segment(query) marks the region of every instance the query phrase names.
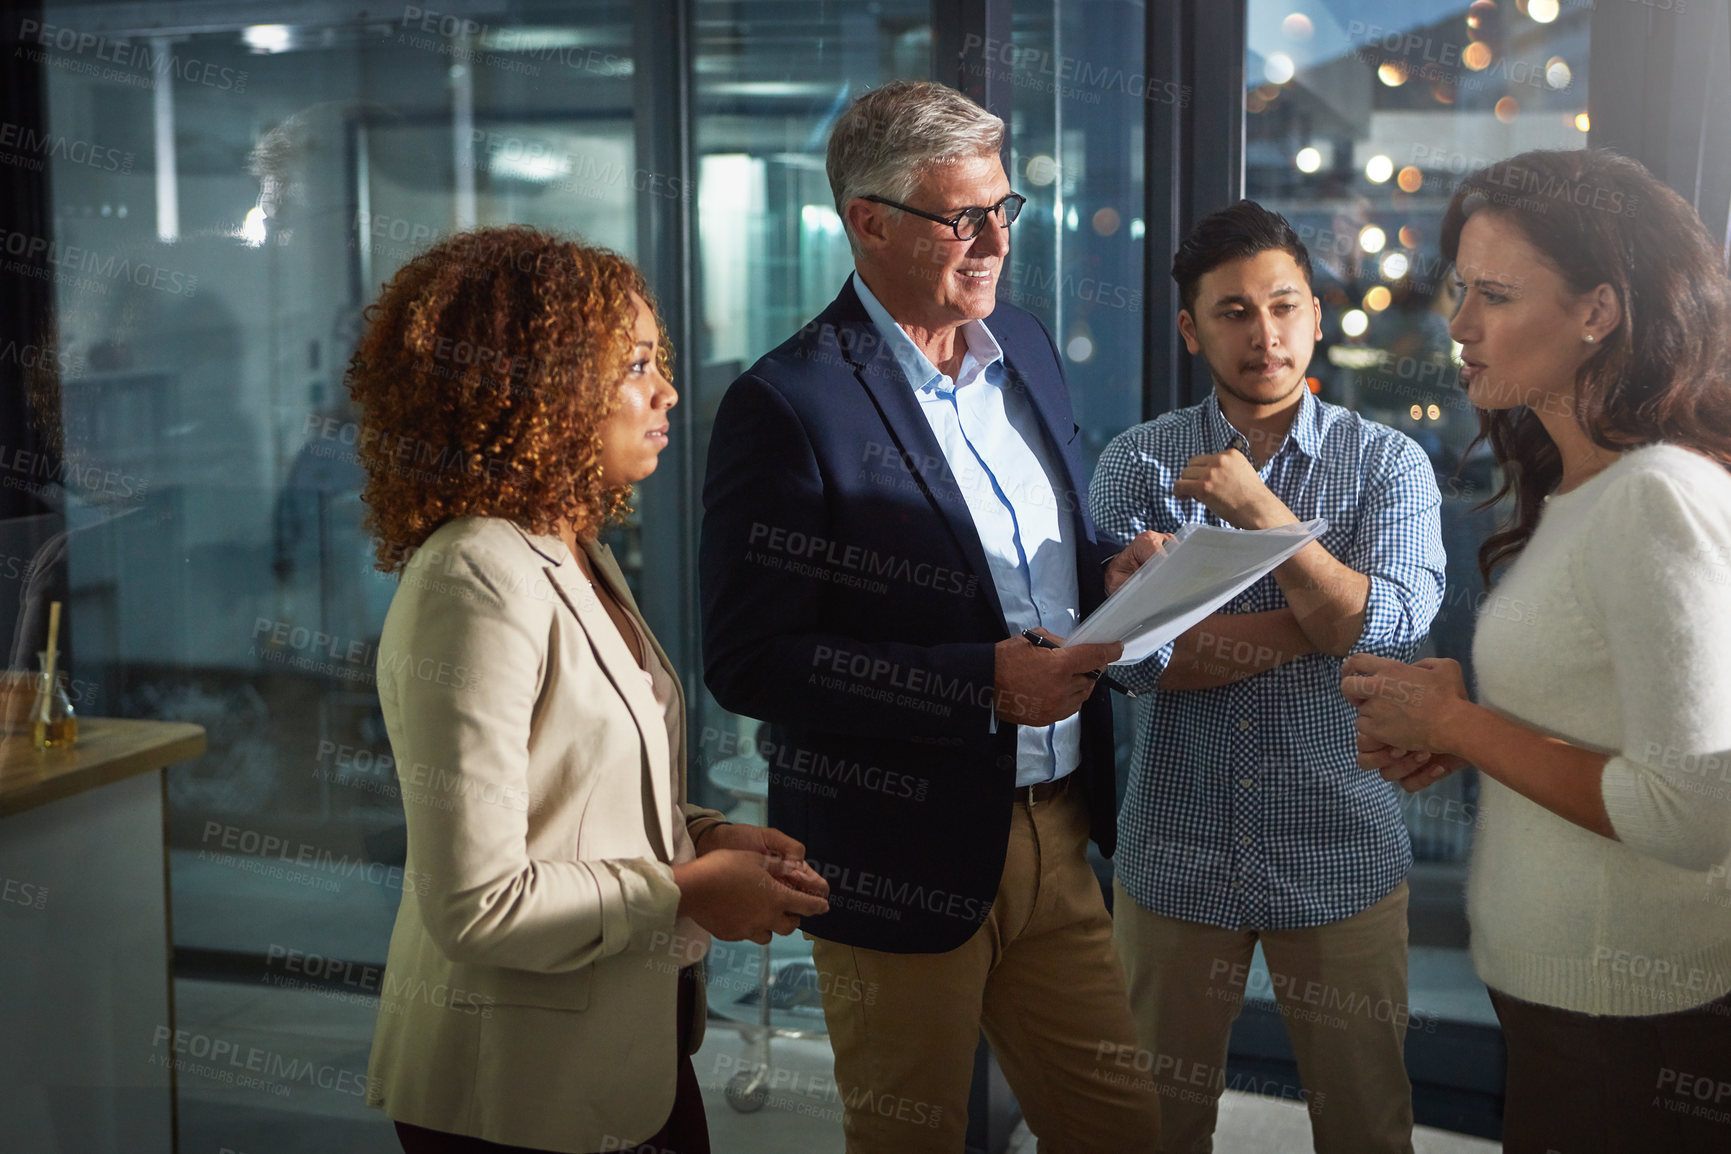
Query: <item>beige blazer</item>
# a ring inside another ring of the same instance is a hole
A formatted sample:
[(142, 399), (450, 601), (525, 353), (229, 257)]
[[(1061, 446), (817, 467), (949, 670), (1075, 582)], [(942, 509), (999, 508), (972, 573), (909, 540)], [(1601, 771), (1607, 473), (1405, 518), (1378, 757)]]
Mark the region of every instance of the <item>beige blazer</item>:
[[(440, 527), (408, 563), (385, 623), (378, 656), (378, 689), (403, 796), (409, 838), (402, 899), (390, 944), (369, 1070), (368, 1101), (395, 1120), (499, 1143), (573, 1153), (634, 1146), (661, 1128), (675, 1091), (677, 971), (694, 960), (676, 929), (677, 892), (671, 866), (676, 820), (694, 837), (721, 815), (685, 804), (683, 692), (665, 718), (618, 631), (561, 540), (526, 533), (507, 520), (467, 516)], [(609, 550), (590, 548), (594, 570), (642, 620)], [(699, 1044), (705, 1011), (700, 1000), (687, 1052)]]

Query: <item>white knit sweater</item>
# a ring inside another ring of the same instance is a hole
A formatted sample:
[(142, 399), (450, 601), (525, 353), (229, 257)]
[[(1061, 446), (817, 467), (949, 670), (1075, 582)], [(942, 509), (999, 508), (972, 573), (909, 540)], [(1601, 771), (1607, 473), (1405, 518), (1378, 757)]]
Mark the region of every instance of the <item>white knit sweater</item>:
[(1673, 1013), (1731, 992), (1731, 637), (1731, 474), (1706, 458), (1675, 446), (1657, 445), (1631, 451), (1581, 486), (1549, 500), (1532, 539), (1485, 602), (1473, 646), (1481, 702), (1514, 721), (1611, 756), (1601, 787), (1616, 842), (1580, 828), (1482, 775), (1482, 802), (1467, 888), (1474, 965), (1487, 985), (1523, 1000), (1601, 1016)]

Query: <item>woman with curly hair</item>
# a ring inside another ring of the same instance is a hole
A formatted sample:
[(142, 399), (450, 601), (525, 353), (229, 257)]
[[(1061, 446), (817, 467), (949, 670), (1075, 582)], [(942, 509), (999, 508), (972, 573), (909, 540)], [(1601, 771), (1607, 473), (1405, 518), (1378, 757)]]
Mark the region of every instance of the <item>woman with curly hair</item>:
[(1550, 1150), (1703, 1152), (1728, 1149), (1724, 1092), (1731, 1078), (1731, 620), (1731, 290), (1720, 253), (1688, 204), (1634, 161), (1601, 151), (1530, 152), (1469, 175), (1455, 192), (1443, 223), (1443, 248), (1465, 288), (1450, 334), (1462, 345), (1463, 379), (1514, 502), (1511, 519), (1480, 550), (1482, 571), (1502, 570), (1478, 619), (1473, 653), (1480, 702), (1470, 700), (1457, 663), (1430, 659), (1411, 666), (1360, 654), (1345, 662), (1343, 689), (1359, 706), (1360, 763), (1413, 791), (1468, 763), (1484, 777), (1466, 896), (1473, 959), (1502, 1024), (1508, 1055), (1503, 1148), (1513, 1154)]
[(706, 1017), (695, 969), (711, 936), (762, 942), (827, 909), (825, 883), (803, 862), (803, 846), (775, 830), (735, 824), (685, 801), (684, 695), (598, 532), (626, 511), (632, 484), (652, 474), (669, 433), (670, 357), (641, 274), (615, 253), (518, 227), (456, 235), (415, 258), (384, 287), (350, 367), (348, 385), (363, 414), (360, 442), (379, 569), (402, 575), (379, 642), (378, 687), (408, 824), (402, 901), (391, 939), (369, 1072), (368, 1101), (391, 1117), (407, 1152), (708, 1150), (705, 1115), (691, 1063)]

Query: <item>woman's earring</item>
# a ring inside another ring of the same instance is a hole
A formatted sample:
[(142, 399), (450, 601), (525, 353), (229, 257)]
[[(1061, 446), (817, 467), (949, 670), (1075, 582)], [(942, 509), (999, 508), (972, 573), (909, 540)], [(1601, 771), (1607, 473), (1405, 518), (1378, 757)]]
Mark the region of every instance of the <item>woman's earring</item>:
[(1584, 336), (1584, 340), (1588, 343), (1593, 343), (1596, 339), (1592, 333), (1586, 333)]

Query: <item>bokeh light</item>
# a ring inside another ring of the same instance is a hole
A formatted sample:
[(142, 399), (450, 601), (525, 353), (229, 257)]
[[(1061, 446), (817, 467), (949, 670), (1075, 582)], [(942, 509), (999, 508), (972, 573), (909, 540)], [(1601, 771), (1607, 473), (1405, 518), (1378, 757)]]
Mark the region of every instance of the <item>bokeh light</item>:
[(1277, 85), (1285, 84), (1292, 79), (1296, 71), (1296, 66), (1291, 56), (1279, 52), (1269, 55), (1264, 64), (1264, 72), (1268, 80)]
[(1527, 14), (1535, 21), (1542, 24), (1548, 24), (1554, 22), (1560, 14), (1560, 3), (1556, 0), (1529, 0)]
[(1574, 118), (1574, 125), (1577, 130), (1583, 133), (1590, 132), (1591, 127), (1589, 114), (1586, 112), (1580, 112)]
[(1311, 19), (1303, 13), (1294, 12), (1285, 17), (1282, 23), (1283, 32), (1288, 38), (1298, 42), (1305, 42), (1310, 40), (1314, 34), (1315, 28)]
[(1399, 87), (1408, 81), (1408, 73), (1405, 65), (1399, 62), (1391, 61), (1382, 64), (1378, 69), (1377, 75), (1380, 81), (1388, 87)]
[(1360, 231), (1358, 238), (1359, 247), (1366, 253), (1373, 254), (1380, 252), (1386, 245), (1386, 234), (1382, 229), (1371, 224)]
[(1295, 157), (1295, 166), (1302, 172), (1309, 174), (1317, 173), (1322, 166), (1322, 155), (1317, 148), (1308, 146), (1299, 150)]
[(1494, 0), (1474, 0), (1469, 6), (1465, 20), (1468, 28), (1473, 33), (1479, 35), (1491, 34), (1497, 30), (1498, 8)]
[(1410, 264), (1408, 257), (1403, 252), (1391, 252), (1384, 257), (1380, 266), (1382, 276), (1391, 281), (1397, 281), (1406, 275), (1409, 270)]
[(1520, 108), (1519, 101), (1513, 96), (1505, 96), (1497, 101), (1494, 110), (1496, 118), (1504, 124), (1510, 124), (1517, 118)]
[(1405, 248), (1414, 249), (1421, 247), (1422, 235), (1416, 227), (1409, 225), (1401, 227), (1398, 234), (1400, 244)]
[(1374, 286), (1367, 291), (1363, 299), (1364, 307), (1372, 312), (1380, 312), (1388, 308), (1392, 301), (1392, 293), (1388, 287), (1380, 284)]
[(1468, 69), (1475, 71), (1481, 71), (1487, 68), (1494, 60), (1494, 53), (1490, 46), (1483, 42), (1474, 42), (1466, 47), (1462, 53), (1462, 61)]
[(1357, 309), (1352, 309), (1343, 314), (1340, 322), (1343, 333), (1349, 337), (1355, 338), (1363, 335), (1368, 329), (1369, 319), (1366, 313)]
[(1091, 218), (1091, 225), (1096, 234), (1105, 237), (1113, 236), (1118, 230), (1121, 222), (1119, 213), (1112, 207), (1108, 206), (1098, 209)]
[(1397, 179), (1398, 187), (1405, 193), (1417, 193), (1423, 185), (1423, 172), (1415, 166), (1406, 166), (1400, 170)]
[(1545, 72), (1546, 83), (1552, 90), (1560, 90), (1568, 88), (1572, 82), (1572, 70), (1564, 59), (1559, 56), (1554, 56), (1547, 61)]
[(1368, 160), (1365, 167), (1365, 174), (1368, 180), (1377, 184), (1385, 183), (1393, 174), (1394, 168), (1392, 160), (1388, 156), (1381, 154), (1377, 154)]

